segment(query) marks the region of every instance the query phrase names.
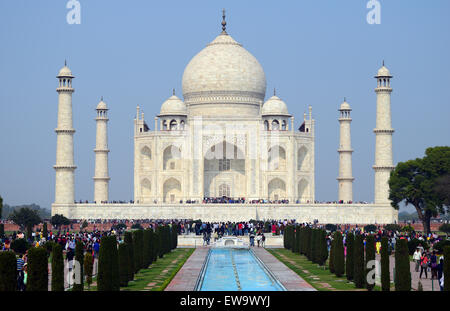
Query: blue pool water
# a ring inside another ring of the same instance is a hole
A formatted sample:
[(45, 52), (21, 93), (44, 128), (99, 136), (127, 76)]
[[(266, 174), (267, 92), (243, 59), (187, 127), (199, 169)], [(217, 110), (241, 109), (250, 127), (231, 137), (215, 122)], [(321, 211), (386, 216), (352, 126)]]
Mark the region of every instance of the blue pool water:
[(258, 262), (252, 253), (247, 249), (219, 248), (215, 248), (210, 250), (203, 276), (200, 281), (198, 290), (205, 291), (280, 291), (284, 290), (280, 284), (274, 280)]

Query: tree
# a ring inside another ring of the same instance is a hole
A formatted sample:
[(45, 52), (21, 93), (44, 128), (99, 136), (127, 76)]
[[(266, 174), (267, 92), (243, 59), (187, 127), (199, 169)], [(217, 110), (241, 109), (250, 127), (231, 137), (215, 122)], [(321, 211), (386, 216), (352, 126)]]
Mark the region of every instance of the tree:
[(79, 263), (80, 271), (80, 285), (75, 282), (73, 287), (73, 291), (83, 291), (84, 287), (84, 283), (83, 281), (84, 275), (83, 271), (84, 261), (84, 247), (83, 242), (79, 241), (76, 242), (75, 253), (75, 260)]
[(335, 273), (334, 260), (334, 255), (335, 239), (331, 240), (331, 244), (329, 256), (329, 269), (331, 273)]
[(17, 239), (12, 241), (11, 244), (11, 249), (15, 252), (20, 254), (24, 254), (30, 247), (30, 245), (27, 240), (22, 238), (23, 239)]
[(19, 226), (22, 231), (23, 231), (26, 226), (29, 230), (29, 228), (39, 224), (42, 222), (41, 218), (36, 211), (29, 208), (22, 208), (18, 210), (14, 210), (9, 216), (8, 219), (12, 221), (17, 225)]
[(447, 234), (447, 237), (450, 232), (450, 224), (448, 223), (446, 224), (442, 224), (439, 228), (439, 230)]
[(355, 237), (354, 248), (354, 279), (355, 287), (358, 288), (364, 288), (365, 283), (364, 274), (364, 249), (363, 236), (359, 234), (358, 233)]
[(84, 220), (81, 226), (82, 231), (83, 230), (88, 227), (88, 222), (85, 220)]
[(47, 224), (45, 221), (43, 224), (43, 238), (45, 238), (47, 240), (48, 235), (48, 231)]
[(385, 235), (381, 240), (381, 251), (380, 249), (381, 255), (381, 281), (382, 291), (390, 291), (390, 264), (388, 250), (388, 239)]
[(51, 291), (64, 291), (64, 263), (62, 247), (59, 243), (53, 243), (52, 253), (51, 270), (52, 271), (51, 278)]
[(411, 291), (411, 280), (410, 265), (407, 241), (406, 239), (400, 239), (396, 242), (395, 253), (395, 291)]
[(27, 282), (27, 291), (48, 291), (48, 262), (47, 253), (45, 249), (41, 247), (33, 248), (28, 250), (28, 267), (27, 271), (28, 275)]
[(334, 240), (335, 244), (334, 249), (334, 265), (335, 273), (337, 277), (341, 277), (344, 273), (345, 271), (344, 252), (343, 239), (342, 235), (340, 231), (336, 231), (334, 235), (335, 235), (335, 239)]
[(319, 230), (319, 235), (318, 233), (319, 241), (319, 249), (318, 264), (321, 266), (325, 265), (326, 261), (328, 257), (328, 251), (326, 237), (326, 231), (324, 230)]
[(57, 228), (61, 228), (59, 227), (63, 225), (68, 225), (70, 224), (70, 220), (61, 214), (55, 214), (55, 215), (51, 217), (50, 223)]
[(4, 224), (0, 224), (0, 238), (4, 238), (5, 234), (4, 228)]
[(17, 269), (16, 258), (14, 252), (4, 251), (0, 251), (0, 292), (9, 291), (15, 291), (17, 287)]
[(2, 215), (3, 205), (3, 199), (0, 195), (0, 219), (2, 219)]
[(450, 174), (450, 147), (434, 147), (426, 149), (425, 153), (425, 157), (398, 163), (396, 167), (391, 173), (389, 181), (389, 198), (393, 207), (398, 210), (399, 208), (399, 203), (404, 201), (406, 205), (410, 204), (414, 206), (427, 234), (431, 233), (430, 226), (430, 221), (431, 217), (436, 217), (439, 213), (443, 214), (448, 211), (449, 205), (445, 199), (445, 195), (440, 190), (440, 185), (444, 176)]
[(440, 198), (447, 207), (450, 206), (450, 174), (446, 174), (446, 175), (439, 177), (436, 181), (435, 191)]
[(134, 264), (134, 245), (133, 241), (132, 232), (128, 231), (126, 233), (125, 231), (124, 242), (128, 245), (129, 259), (129, 270), (128, 268), (129, 274), (129, 281), (132, 281), (134, 278), (135, 269)]
[(90, 285), (92, 284), (93, 264), (94, 259), (91, 253), (87, 252), (84, 257), (84, 262), (83, 266), (84, 270), (85, 280), (88, 286), (88, 289), (90, 289)]
[(352, 279), (353, 281), (354, 271), (354, 234), (352, 233), (347, 233), (346, 238), (346, 245), (347, 249), (346, 254), (345, 260), (346, 258), (346, 268), (345, 266), (347, 280), (351, 281)]
[(141, 268), (147, 269), (151, 262), (151, 235), (150, 230), (152, 230), (148, 228), (144, 230), (143, 235), (143, 267)]
[(119, 262), (120, 286), (127, 286), (129, 281), (129, 267), (130, 269), (129, 260), (129, 253), (128, 244), (124, 243), (121, 243), (118, 250)]
[(450, 291), (450, 246), (446, 246), (445, 248), (444, 246), (444, 264), (443, 268), (444, 282), (444, 291)]
[(97, 285), (98, 291), (119, 291), (120, 289), (119, 269), (118, 254), (116, 236), (114, 235), (102, 237), (100, 245), (98, 268)]
[(369, 264), (371, 261), (375, 264), (375, 240), (373, 235), (369, 235), (366, 237), (365, 256), (365, 277), (367, 281), (366, 284), (366, 288), (370, 291), (372, 290), (375, 285), (375, 274), (373, 274), (373, 282), (369, 282), (368, 275), (370, 272), (375, 266), (374, 266), (370, 269), (368, 268)]
[(133, 231), (133, 243), (134, 243), (133, 247), (134, 253), (134, 263), (135, 273), (137, 273), (142, 267), (143, 269), (143, 232), (142, 228), (137, 230)]

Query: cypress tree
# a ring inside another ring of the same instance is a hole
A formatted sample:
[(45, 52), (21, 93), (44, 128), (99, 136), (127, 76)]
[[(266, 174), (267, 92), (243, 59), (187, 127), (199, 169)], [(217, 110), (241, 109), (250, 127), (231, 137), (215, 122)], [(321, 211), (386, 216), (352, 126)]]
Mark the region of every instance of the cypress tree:
[(0, 238), (3, 238), (5, 236), (4, 225), (5, 224), (0, 224)]
[(13, 251), (0, 251), (0, 292), (9, 291), (16, 291), (17, 287), (17, 266), (16, 257)]
[[(84, 287), (84, 275), (83, 271), (84, 261), (84, 247), (83, 242), (79, 241), (76, 242), (75, 253), (75, 261), (78, 262), (80, 270), (79, 272), (80, 274), (80, 278), (79, 276), (80, 285), (75, 282), (73, 287), (73, 291), (83, 291)], [(74, 277), (78, 279), (77, 275)]]
[(157, 230), (153, 232), (154, 248), (154, 253), (153, 262), (157, 261), (158, 258), (160, 254), (160, 234), (158, 230)]
[(292, 252), (296, 253), (295, 252), (297, 251), (296, 238), (296, 230), (297, 230), (296, 226), (292, 225), (294, 226), (291, 226), (292, 230), (291, 237), (292, 235), (292, 240), (291, 244), (292, 242), (291, 248)]
[(346, 254), (346, 276), (349, 281), (353, 280), (354, 272), (354, 237), (353, 233), (347, 233), (346, 238), (346, 245), (347, 249)]
[(28, 241), (32, 240), (32, 238), (33, 226), (31, 225), (27, 225), (26, 228), (26, 236)]
[(318, 263), (320, 266), (324, 266), (328, 257), (328, 251), (326, 237), (326, 231), (321, 229), (320, 228), (318, 236), (319, 252)]
[(305, 236), (306, 236), (305, 227), (302, 226), (300, 230), (300, 254), (305, 255), (305, 243), (306, 245)]
[(93, 258), (92, 254), (88, 252), (88, 253), (85, 254), (84, 258), (84, 262), (83, 266), (84, 270), (85, 280), (88, 286), (88, 289), (90, 289), (90, 285), (92, 284), (93, 264)]
[(406, 239), (399, 239), (396, 244), (395, 251), (395, 291), (411, 291), (411, 277), (410, 270), (409, 253)]
[(165, 252), (166, 254), (170, 252), (171, 250), (171, 236), (170, 229), (169, 225), (165, 225), (164, 227), (165, 231)]
[(113, 234), (112, 236), (106, 236), (102, 237), (100, 246), (99, 259), (98, 269), (97, 284), (98, 291), (116, 291), (120, 290), (119, 268), (117, 244), (116, 238)]
[(445, 246), (443, 251), (444, 255), (444, 263), (443, 270), (444, 282), (444, 286), (443, 290), (446, 291), (450, 291), (450, 246)]
[(129, 262), (129, 253), (128, 244), (124, 243), (123, 243), (119, 245), (118, 253), (119, 259), (119, 264), (120, 282), (120, 286), (126, 286), (128, 285), (129, 277), (129, 271), (128, 271), (130, 267)]
[(133, 236), (132, 241), (133, 239), (134, 262), (134, 268), (135, 268), (134, 272), (136, 273), (142, 268), (143, 264), (143, 242), (143, 236), (142, 231), (143, 230), (139, 229), (132, 232)]
[(27, 286), (26, 291), (48, 291), (48, 264), (47, 251), (41, 247), (33, 248), (28, 250), (28, 266), (27, 273), (28, 271)]
[(365, 283), (364, 274), (364, 247), (363, 236), (359, 234), (358, 233), (355, 237), (354, 246), (354, 279), (355, 287), (358, 288), (364, 288)]
[(381, 282), (382, 290), (385, 291), (390, 291), (390, 264), (388, 250), (388, 238), (386, 237), (382, 237), (381, 242), (381, 251), (380, 249), (381, 257)]
[(296, 229), (296, 252), (300, 254), (301, 244), (301, 229), (303, 229), (299, 226), (297, 226)]
[(345, 272), (344, 250), (343, 242), (343, 238), (341, 232), (337, 231), (336, 230), (335, 235), (334, 260), (334, 265), (335, 273), (337, 277), (341, 277)]
[(334, 255), (335, 239), (331, 240), (331, 244), (329, 258), (329, 269), (331, 273), (335, 273), (334, 260)]
[(164, 254), (164, 231), (163, 226), (159, 226), (158, 225), (157, 230), (158, 236), (157, 234), (158, 240), (158, 254), (159, 258), (163, 258)]
[(176, 249), (178, 244), (178, 231), (179, 229), (177, 224), (172, 224), (171, 228), (172, 244), (172, 249)]
[(306, 258), (307, 256), (308, 260), (311, 260), (311, 254), (310, 256), (311, 248), (311, 229), (310, 227), (306, 227), (305, 234), (305, 248)]
[[(368, 265), (370, 261), (375, 261), (375, 240), (373, 235), (368, 235), (366, 239), (365, 256), (365, 277), (366, 281), (368, 281), (368, 275), (370, 271), (368, 268)], [(375, 285), (375, 274), (373, 274), (373, 278), (371, 282), (366, 282), (366, 288), (370, 291), (372, 290)], [(372, 269), (374, 268), (373, 266)]]
[(47, 240), (48, 235), (48, 231), (47, 224), (45, 221), (43, 224), (43, 238), (45, 238)]
[(310, 241), (309, 260), (313, 262), (314, 264), (315, 260), (315, 243), (316, 233), (316, 229), (312, 228), (311, 231), (310, 237)]
[(126, 233), (125, 231), (124, 242), (128, 245), (129, 259), (129, 281), (132, 281), (134, 278), (135, 269), (134, 264), (134, 244), (132, 234), (132, 232), (128, 231)]
[(149, 230), (148, 228), (144, 230), (143, 237), (143, 254), (144, 260), (143, 268), (146, 269), (150, 265), (151, 261), (151, 237), (150, 228)]
[(52, 273), (51, 278), (51, 291), (64, 291), (64, 261), (63, 257), (62, 246), (58, 243), (53, 243), (52, 254), (51, 269)]

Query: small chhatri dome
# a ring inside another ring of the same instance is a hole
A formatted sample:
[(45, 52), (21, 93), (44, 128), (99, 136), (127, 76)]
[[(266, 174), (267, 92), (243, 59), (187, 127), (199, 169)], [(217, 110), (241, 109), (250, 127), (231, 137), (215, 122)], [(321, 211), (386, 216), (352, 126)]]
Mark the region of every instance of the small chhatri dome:
[(392, 77), (390, 73), (390, 72), (386, 66), (385, 68), (384, 62), (383, 60), (383, 64), (381, 68), (379, 69), (376, 77)]
[(103, 97), (102, 95), (101, 100), (98, 104), (96, 109), (99, 110), (108, 110), (106, 103), (103, 101)]
[(344, 101), (341, 105), (339, 110), (351, 110), (351, 108), (349, 104), (347, 103), (345, 98), (344, 97)]
[(66, 61), (64, 67), (60, 70), (57, 77), (68, 77), (72, 78), (75, 76), (73, 76), (71, 71), (67, 66), (67, 64)]
[(173, 91), (173, 95), (170, 97), (162, 104), (160, 112), (160, 116), (165, 115), (187, 115), (187, 108), (184, 102), (174, 94), (175, 92)]
[(281, 115), (290, 116), (286, 105), (285, 102), (275, 95), (274, 95), (265, 102), (262, 108), (261, 113), (263, 116), (266, 115)]

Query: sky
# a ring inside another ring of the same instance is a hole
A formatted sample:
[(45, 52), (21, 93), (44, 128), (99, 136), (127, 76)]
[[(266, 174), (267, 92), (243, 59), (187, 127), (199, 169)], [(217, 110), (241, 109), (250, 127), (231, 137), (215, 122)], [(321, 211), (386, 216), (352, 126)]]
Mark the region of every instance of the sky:
[(0, 194), (6, 203), (12, 205), (35, 203), (49, 209), (54, 198), (57, 110), (56, 75), (66, 60), (74, 75), (73, 114), (75, 132), (75, 191), (77, 200), (93, 200), (93, 190), (95, 131), (95, 108), (102, 95), (109, 106), (109, 146), (110, 200), (133, 200), (133, 121), (138, 104), (144, 110), (148, 125), (153, 129), (153, 119), (174, 88), (180, 96), (182, 74), (189, 61), (221, 32), (222, 7), (227, 11), (227, 32), (258, 59), (265, 71), (267, 83), (266, 99), (270, 97), (274, 86), (295, 117), (297, 129), (310, 104), (316, 123), (315, 193), (317, 201), (337, 200), (338, 152), (339, 136), (338, 109), (345, 96), (352, 108), (352, 145), (353, 149), (354, 201), (373, 201), (374, 185), (374, 165), (376, 96), (374, 76), (384, 60), (392, 75), (392, 97), (393, 155), (395, 163), (423, 156), (427, 147), (450, 145), (450, 18), (450, 1), (381, 1), (381, 24), (368, 24), (366, 16), (371, 11), (367, 7), (368, 0), (250, 1), (174, 0), (158, 1), (135, 0), (129, 1), (79, 0), (81, 24), (69, 24), (66, 17), (70, 10), (66, 6), (68, 0), (29, 1), (25, 0), (1, 0), (0, 5)]

